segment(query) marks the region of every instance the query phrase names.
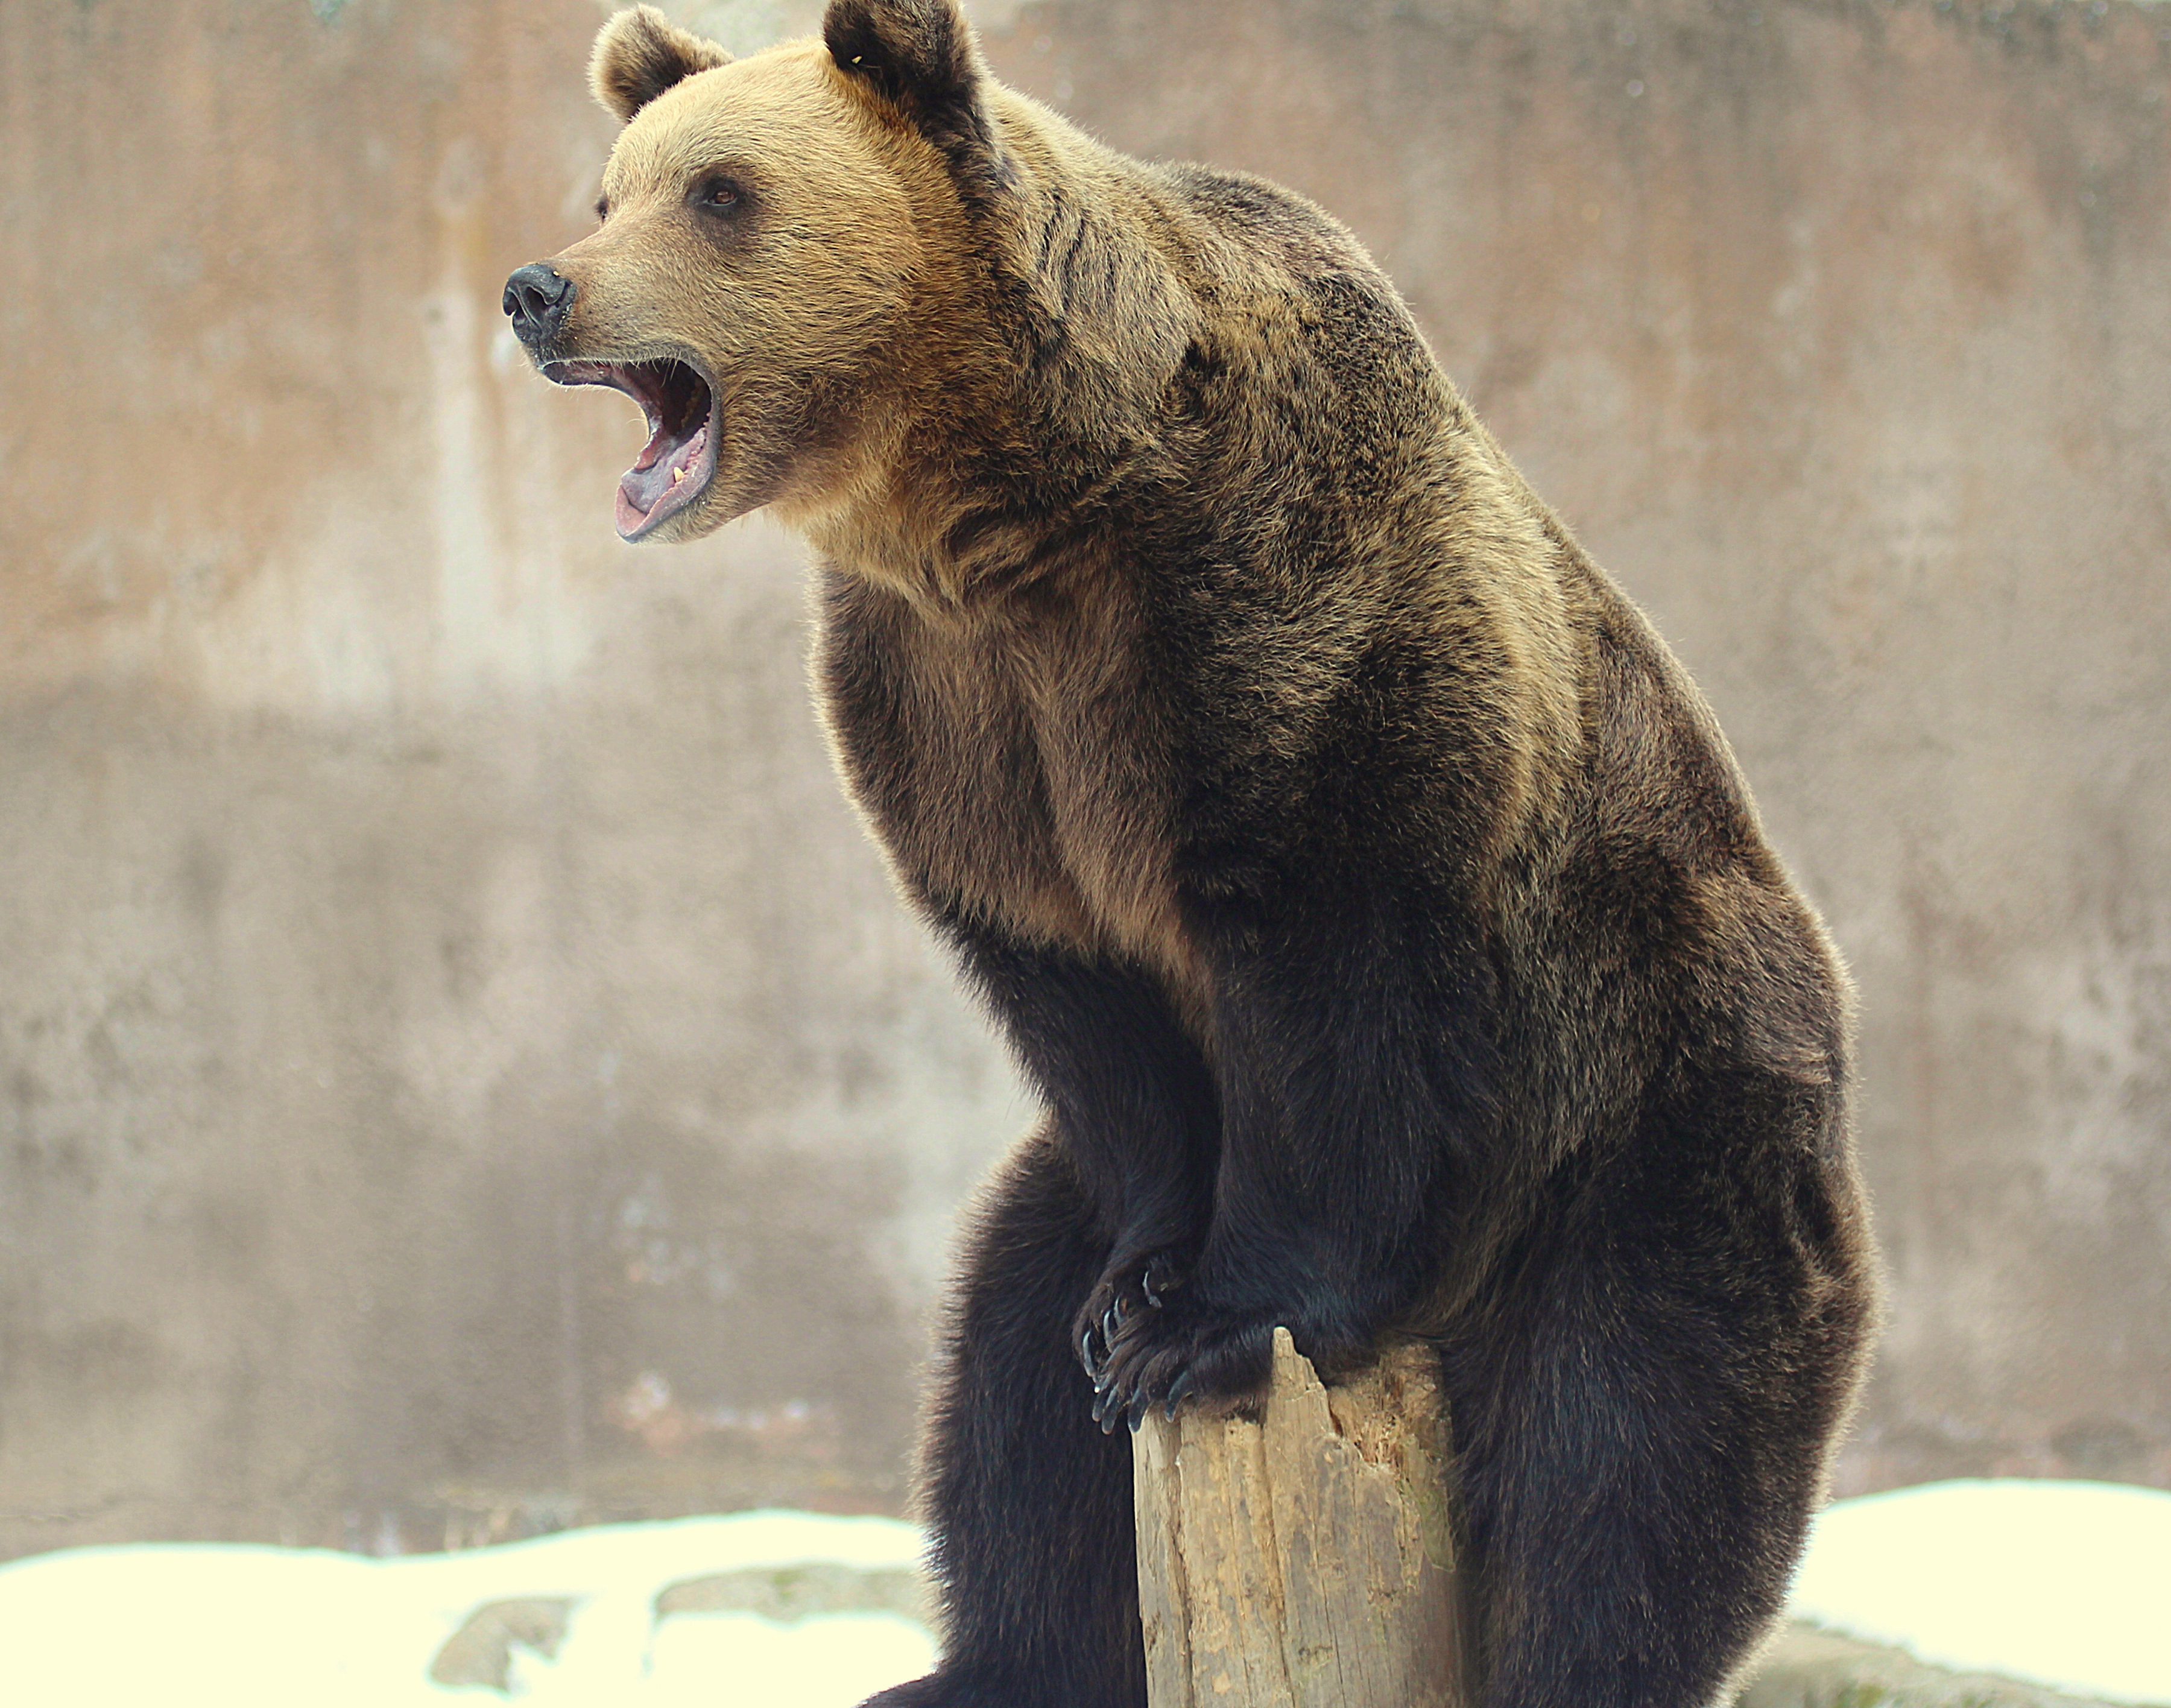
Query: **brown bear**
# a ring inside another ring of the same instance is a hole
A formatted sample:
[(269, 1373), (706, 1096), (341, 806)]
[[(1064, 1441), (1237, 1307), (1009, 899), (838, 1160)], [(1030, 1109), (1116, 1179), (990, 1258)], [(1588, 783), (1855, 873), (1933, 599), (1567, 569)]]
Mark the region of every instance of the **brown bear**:
[(900, 880), (998, 1019), (1046, 1108), (973, 1215), (926, 1433), (921, 1480), (944, 1628), (941, 1669), (876, 1700), (946, 1708), (1134, 1708), (1144, 1699), (1126, 1441), (1108, 1432), (1154, 1405), (1240, 1405), (1260, 1389), (1276, 1324), (1330, 1372), (1399, 1335), (1435, 1347), (1451, 1405), (1477, 1598), (1483, 1700), (1495, 1708), (1685, 1708), (1712, 1700), (1777, 1613), (1866, 1355), (1873, 1264), (1849, 1134), (1847, 988), (1820, 925), (1782, 871), (1707, 706), (1646, 622), (1525, 485), (1444, 376), (1400, 298), (1348, 233), (1304, 199), (1251, 176), (1126, 158), (989, 78), (953, 0), (834, 0), (822, 35), (736, 62), (644, 8), (612, 19), (595, 46), (594, 90), (626, 125), (606, 167), (597, 231), (509, 280), (505, 306), (546, 376), (630, 393), (652, 430), (616, 497), (625, 537), (686, 540), (763, 504), (803, 532), (818, 556), (817, 688), (842, 771)]

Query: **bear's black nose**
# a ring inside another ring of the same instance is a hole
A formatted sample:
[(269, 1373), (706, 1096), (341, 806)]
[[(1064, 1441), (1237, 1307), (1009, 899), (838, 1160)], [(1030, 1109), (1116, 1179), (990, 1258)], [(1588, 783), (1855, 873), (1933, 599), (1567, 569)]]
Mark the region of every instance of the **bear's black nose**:
[(535, 346), (555, 336), (562, 325), (576, 293), (574, 282), (558, 275), (547, 262), (534, 262), (519, 268), (509, 276), (502, 298), (503, 311), (510, 317), (516, 336), (525, 343)]

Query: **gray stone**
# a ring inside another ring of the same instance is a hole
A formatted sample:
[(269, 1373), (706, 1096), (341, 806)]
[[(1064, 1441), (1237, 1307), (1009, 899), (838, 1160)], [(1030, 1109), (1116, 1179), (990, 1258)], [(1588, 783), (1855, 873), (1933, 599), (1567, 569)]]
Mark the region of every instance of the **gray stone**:
[(2099, 1708), (2099, 1699), (2066, 1694), (2034, 1684), (1986, 1673), (1959, 1673), (1929, 1665), (1900, 1650), (1874, 1645), (1799, 1621), (1786, 1626), (1768, 1649), (1756, 1675), (1739, 1696), (1735, 1708)]
[(787, 1623), (815, 1614), (874, 1611), (894, 1613), (925, 1625), (932, 1621), (925, 1584), (919, 1573), (902, 1569), (863, 1570), (837, 1563), (817, 1561), (742, 1569), (679, 1581), (665, 1587), (656, 1598), (655, 1612), (657, 1620), (675, 1614), (745, 1611)]
[(428, 1673), (432, 1683), (448, 1686), (481, 1685), (507, 1692), (511, 1682), (512, 1650), (517, 1645), (546, 1659), (555, 1659), (564, 1636), (575, 1598), (528, 1598), (493, 1602), (477, 1608), (437, 1652)]

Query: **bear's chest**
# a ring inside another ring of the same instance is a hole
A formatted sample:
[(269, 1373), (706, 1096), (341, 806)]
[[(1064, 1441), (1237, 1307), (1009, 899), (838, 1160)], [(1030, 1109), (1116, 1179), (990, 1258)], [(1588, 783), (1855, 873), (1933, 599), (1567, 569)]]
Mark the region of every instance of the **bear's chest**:
[(1196, 985), (1196, 968), (1177, 914), (1172, 878), (1176, 839), (1171, 718), (1144, 663), (1144, 634), (1131, 607), (1119, 597), (1046, 599), (965, 614), (927, 613), (861, 587), (833, 591), (826, 606), (821, 684), (847, 779), (903, 879), (940, 911), (957, 908), (1033, 941), (1134, 960), (1162, 971), (1181, 991)]

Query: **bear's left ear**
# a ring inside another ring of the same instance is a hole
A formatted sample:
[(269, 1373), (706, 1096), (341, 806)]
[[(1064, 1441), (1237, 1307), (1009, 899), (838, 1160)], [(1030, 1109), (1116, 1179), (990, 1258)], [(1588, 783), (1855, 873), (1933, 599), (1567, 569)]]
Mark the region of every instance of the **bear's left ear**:
[(969, 198), (991, 192), (1007, 179), (997, 126), (982, 99), (986, 73), (971, 28), (953, 0), (830, 0), (823, 25), (825, 43), (838, 67), (888, 99), (944, 153)]
[(679, 29), (656, 8), (642, 4), (618, 13), (607, 21), (597, 37), (589, 67), (591, 88), (598, 101), (624, 123), (662, 91), (691, 75), (728, 63), (731, 56), (721, 46)]

